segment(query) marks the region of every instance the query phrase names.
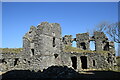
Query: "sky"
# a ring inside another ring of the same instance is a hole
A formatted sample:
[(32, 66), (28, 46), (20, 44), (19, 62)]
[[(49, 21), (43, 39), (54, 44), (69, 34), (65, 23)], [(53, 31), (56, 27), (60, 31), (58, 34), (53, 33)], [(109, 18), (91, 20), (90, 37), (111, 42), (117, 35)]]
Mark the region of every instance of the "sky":
[(120, 0), (1, 0), (4, 2), (116, 2), (120, 1)]
[(76, 34), (79, 33), (91, 32), (95, 27), (96, 26), (102, 22), (106, 22), (113, 23), (118, 21), (118, 3), (116, 2), (3, 2), (2, 5), (2, 47), (5, 48), (17, 48), (22, 47), (22, 38), (27, 31), (29, 31), (31, 25), (36, 26), (42, 22), (46, 22), (46, 21), (50, 23), (58, 23), (61, 25), (62, 31), (62, 36), (69, 34), (69, 35), (73, 35), (74, 38)]

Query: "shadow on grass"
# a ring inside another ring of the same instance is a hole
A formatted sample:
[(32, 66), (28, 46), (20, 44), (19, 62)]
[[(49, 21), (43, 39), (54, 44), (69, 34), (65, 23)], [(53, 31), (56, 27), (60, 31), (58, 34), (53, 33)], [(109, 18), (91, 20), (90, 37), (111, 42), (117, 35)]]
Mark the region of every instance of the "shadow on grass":
[[(54, 80), (64, 80), (68, 79), (81, 80), (120, 80), (120, 72), (108, 71), (87, 71), (83, 74), (84, 73), (79, 73), (74, 70), (74, 69), (66, 67), (67, 66), (61, 67), (63, 66), (52, 66), (44, 70), (43, 71), (43, 72), (38, 71), (38, 72), (31, 71), (27, 70), (15, 70), (9, 71), (4, 74), (0, 75), (2, 76), (2, 80), (44, 80), (42, 79), (47, 80), (45, 79)], [(88, 73), (94, 73), (92, 74), (86, 74)]]

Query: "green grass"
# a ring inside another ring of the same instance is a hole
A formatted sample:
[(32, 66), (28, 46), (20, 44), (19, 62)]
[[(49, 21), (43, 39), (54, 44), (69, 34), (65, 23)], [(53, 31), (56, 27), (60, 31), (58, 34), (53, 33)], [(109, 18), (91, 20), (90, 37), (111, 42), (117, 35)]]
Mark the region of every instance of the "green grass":
[(24, 50), (22, 49), (24, 48), (0, 48), (0, 53), (20, 53), (20, 51)]
[(109, 53), (109, 51), (97, 51), (85, 50), (80, 50), (79, 48), (68, 46), (66, 45), (64, 49), (64, 52), (71, 52), (84, 53)]
[(120, 65), (120, 56), (119, 56), (115, 59), (117, 59), (117, 63), (119, 67)]
[(117, 59), (117, 64), (118, 70), (120, 73), (120, 56), (119, 56), (115, 59)]
[(120, 66), (118, 66), (118, 70), (120, 73)]

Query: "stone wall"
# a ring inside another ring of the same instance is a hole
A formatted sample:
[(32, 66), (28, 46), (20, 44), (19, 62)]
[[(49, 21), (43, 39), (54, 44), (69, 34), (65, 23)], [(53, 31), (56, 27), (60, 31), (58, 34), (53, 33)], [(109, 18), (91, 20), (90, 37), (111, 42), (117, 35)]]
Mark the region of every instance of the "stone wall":
[[(64, 53), (63, 53), (62, 57), (63, 65), (70, 67), (74, 67), (73, 68), (78, 70), (89, 69), (111, 69), (109, 68), (113, 69), (115, 58), (114, 60), (114, 56), (110, 57), (111, 56), (97, 53), (80, 53), (72, 52), (74, 53), (68, 52)], [(76, 61), (72, 61), (72, 57), (76, 58)]]
[(95, 34), (91, 37), (90, 38), (89, 33), (82, 33), (76, 34), (76, 38), (72, 38), (72, 35), (65, 35), (63, 38), (63, 44), (65, 45), (72, 46), (72, 42), (75, 41), (76, 41), (77, 48), (80, 48), (80, 50), (90, 50), (90, 41), (94, 41), (95, 43), (95, 51), (111, 51), (114, 55), (115, 53), (115, 51), (114, 42), (108, 40), (108, 39), (104, 33), (102, 32), (97, 32), (97, 31), (93, 33)]
[(76, 34), (76, 37), (77, 47), (83, 50), (89, 50), (89, 33), (83, 33), (81, 34)]
[[(20, 52), (16, 54), (17, 53), (6, 53), (0, 52), (2, 55), (0, 66), (1, 66), (0, 70), (5, 71), (14, 70), (12, 69), (28, 70), (32, 70), (37, 71), (45, 69), (51, 66), (56, 66), (54, 65), (61, 66), (67, 66), (77, 70), (90, 69), (97, 69), (102, 68), (100, 69), (108, 68), (112, 68), (115, 64), (116, 63), (115, 56), (114, 43), (109, 41), (108, 40), (108, 39), (103, 32), (95, 32), (93, 36), (91, 37), (90, 38), (89, 33), (76, 34), (76, 38), (72, 38), (72, 35), (65, 35), (63, 38), (61, 35), (61, 28), (59, 24), (57, 23), (53, 23), (43, 22), (36, 27), (32, 26), (28, 32), (23, 36), (23, 50)], [(76, 49), (68, 51), (69, 52), (64, 51), (66, 45), (68, 46), (72, 46), (72, 42), (75, 41), (76, 41), (77, 49), (79, 51), (75, 51)], [(90, 41), (95, 41), (95, 51), (91, 52), (90, 49)], [(106, 53), (103, 52), (106, 51)]]

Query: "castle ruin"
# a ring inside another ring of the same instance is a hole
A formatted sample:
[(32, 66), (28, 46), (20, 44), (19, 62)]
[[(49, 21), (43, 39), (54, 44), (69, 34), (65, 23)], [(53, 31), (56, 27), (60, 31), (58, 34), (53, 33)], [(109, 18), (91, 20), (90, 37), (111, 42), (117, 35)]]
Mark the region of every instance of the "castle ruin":
[[(15, 70), (32, 70), (37, 71), (45, 69), (51, 66), (67, 66), (79, 71), (81, 70), (88, 69), (107, 69), (107, 68), (111, 69), (116, 65), (116, 61), (115, 52), (114, 42), (109, 41), (105, 34), (102, 32), (94, 32), (94, 34), (91, 38), (89, 35), (89, 33), (82, 33), (76, 34), (76, 38), (72, 38), (72, 35), (65, 35), (63, 38), (61, 35), (61, 28), (59, 24), (57, 23), (53, 23), (43, 22), (36, 27), (32, 26), (28, 32), (23, 36), (23, 49), (21, 52), (17, 53), (5, 53), (1, 52), (0, 54), (2, 55), (1, 59), (0, 68), (4, 73), (4, 71)], [(90, 48), (90, 42), (93, 41), (95, 42), (95, 51), (91, 51)], [(77, 46), (76, 48), (72, 47), (72, 43), (75, 41)]]

